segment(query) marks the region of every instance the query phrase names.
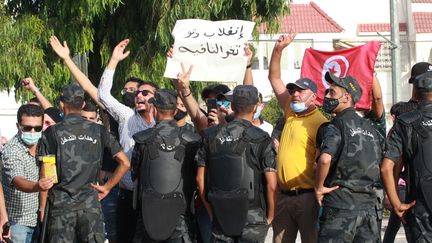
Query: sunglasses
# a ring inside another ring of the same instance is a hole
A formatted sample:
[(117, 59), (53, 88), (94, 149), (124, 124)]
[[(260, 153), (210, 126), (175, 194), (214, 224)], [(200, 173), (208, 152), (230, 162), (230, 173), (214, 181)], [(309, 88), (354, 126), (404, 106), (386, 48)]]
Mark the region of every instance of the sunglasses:
[(223, 104), (224, 107), (230, 107), (231, 103), (230, 101), (217, 101), (218, 108), (219, 106), (220, 108)]
[(38, 132), (42, 131), (43, 126), (32, 126), (20, 125), (22, 131), (25, 132), (31, 132), (33, 128), (36, 131), (34, 132)]
[(135, 96), (138, 96), (140, 93), (144, 96), (146, 96), (150, 94), (154, 94), (152, 91), (148, 90), (141, 90), (141, 91), (139, 90), (137, 91), (135, 91)]

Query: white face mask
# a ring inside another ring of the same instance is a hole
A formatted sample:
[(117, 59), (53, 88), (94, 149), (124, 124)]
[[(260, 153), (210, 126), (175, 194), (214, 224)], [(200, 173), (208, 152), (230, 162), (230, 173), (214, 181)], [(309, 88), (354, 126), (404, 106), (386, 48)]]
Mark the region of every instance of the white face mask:
[(305, 102), (291, 102), (290, 107), (295, 113), (300, 113), (305, 111), (309, 108), (310, 104), (307, 106), (306, 107), (306, 103), (312, 96), (311, 94), (306, 100)]

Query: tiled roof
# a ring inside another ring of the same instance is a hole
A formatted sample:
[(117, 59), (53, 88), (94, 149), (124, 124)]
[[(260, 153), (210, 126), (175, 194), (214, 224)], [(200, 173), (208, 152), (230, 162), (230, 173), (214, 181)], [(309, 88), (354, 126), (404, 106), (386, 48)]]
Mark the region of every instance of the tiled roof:
[[(357, 32), (359, 33), (366, 32), (390, 32), (391, 28), (390, 23), (369, 23), (367, 24), (358, 24), (357, 28)], [(407, 28), (406, 23), (400, 23), (399, 26), (399, 31), (404, 32), (408, 29)]]
[(412, 0), (412, 3), (432, 3), (432, 0)]
[(416, 33), (432, 33), (432, 12), (414, 12), (413, 15), (413, 17), (415, 25)]
[[(290, 4), (290, 15), (285, 15), (281, 17), (280, 24), (280, 33), (287, 33), (291, 31), (298, 33), (339, 33), (345, 30), (339, 25), (329, 16), (316, 4), (314, 2), (310, 2), (310, 4)], [(260, 25), (257, 30), (261, 33), (265, 33), (266, 29), (265, 24)]]

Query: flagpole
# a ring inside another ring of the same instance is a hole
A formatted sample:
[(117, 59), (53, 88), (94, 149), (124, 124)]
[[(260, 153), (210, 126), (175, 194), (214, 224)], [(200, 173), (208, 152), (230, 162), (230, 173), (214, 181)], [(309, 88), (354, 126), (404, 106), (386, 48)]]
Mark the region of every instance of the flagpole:
[(397, 90), (398, 92), (398, 85), (401, 80), (401, 72), (400, 53), (399, 26), (398, 15), (397, 0), (390, 0), (390, 14), (391, 34), (392, 48), (391, 46), (392, 69), (392, 102), (393, 104), (397, 103), (398, 99), (397, 100), (398, 95)]

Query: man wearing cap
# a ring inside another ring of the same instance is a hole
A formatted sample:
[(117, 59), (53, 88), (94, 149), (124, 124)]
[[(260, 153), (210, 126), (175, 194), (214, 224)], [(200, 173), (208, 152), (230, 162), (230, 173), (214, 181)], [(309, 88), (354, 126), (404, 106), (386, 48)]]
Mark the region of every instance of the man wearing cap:
[[(407, 238), (408, 242), (429, 242), (432, 238), (431, 220), (432, 210), (432, 184), (431, 180), (432, 176), (431, 164), (432, 158), (431, 150), (432, 140), (432, 72), (427, 71), (422, 74), (417, 76), (413, 82), (415, 91), (415, 95), (418, 102), (418, 108), (412, 111), (404, 113), (398, 116), (394, 125), (388, 135), (386, 142), (386, 148), (383, 161), (381, 165), (381, 173), (387, 194), (395, 212), (405, 224), (407, 232)], [(396, 187), (396, 183), (398, 178), (393, 176), (395, 166), (399, 172), (402, 167), (401, 161), (408, 174), (405, 203), (402, 203), (397, 194)]]
[(317, 87), (314, 81), (304, 78), (298, 80), (285, 86), (281, 78), (280, 61), (283, 49), (292, 42), (294, 35), (281, 35), (275, 45), (270, 63), (269, 78), (279, 104), (284, 111), (285, 117), (285, 123), (280, 140), (277, 157), (278, 184), (280, 189), (276, 210), (275, 219), (273, 223), (274, 239), (276, 243), (287, 242), (295, 242), (299, 230), (302, 242), (311, 243), (317, 242), (317, 229), (318, 205), (314, 197), (315, 169), (316, 150), (315, 147), (317, 131), (321, 124), (327, 121), (314, 104), (316, 97)]
[(276, 166), (270, 137), (266, 132), (252, 125), (253, 115), (258, 105), (258, 90), (252, 85), (239, 85), (234, 89), (231, 107), (234, 111), (234, 120), (226, 124), (213, 126), (204, 131), (203, 141), (196, 157), (198, 165), (197, 179), (199, 190), (199, 194), (205, 205), (213, 221), (212, 237), (214, 242), (264, 242), (269, 227), (274, 217), (275, 196), (277, 184), (276, 179)]
[(321, 153), (317, 164), (315, 194), (319, 204), (323, 206), (323, 213), (320, 219), (319, 242), (380, 242), (380, 231), (377, 220), (377, 213), (374, 207), (376, 203), (376, 196), (373, 186), (379, 179), (379, 164), (382, 158), (381, 139), (369, 120), (360, 117), (355, 111), (354, 106), (361, 96), (362, 90), (358, 83), (353, 77), (339, 78), (327, 72), (324, 79), (331, 84), (324, 99), (323, 107), (326, 112), (336, 114), (326, 129), (323, 141), (320, 149)]
[(190, 206), (193, 199), (195, 170), (194, 159), (200, 140), (200, 136), (188, 130), (179, 128), (174, 118), (177, 108), (177, 95), (172, 91), (165, 89), (160, 89), (155, 92), (155, 96), (148, 101), (156, 108), (155, 115), (157, 123), (154, 127), (138, 133), (134, 135), (135, 142), (132, 171), (135, 182), (135, 194), (138, 195), (137, 205), (139, 209), (136, 232), (133, 242), (159, 242), (184, 243), (193, 242), (194, 223)]
[[(39, 156), (55, 155), (57, 177), (58, 181), (48, 193), (49, 214), (48, 219), (48, 228), (49, 242), (104, 242), (104, 234), (101, 207), (99, 201), (107, 195), (112, 187), (116, 185), (129, 168), (130, 162), (117, 141), (103, 126), (86, 120), (81, 117), (80, 112), (84, 104), (84, 91), (77, 85), (68, 85), (63, 88), (60, 98), (60, 106), (66, 116), (63, 121), (48, 128), (43, 135), (39, 147)], [(99, 171), (102, 164), (103, 149), (109, 149), (118, 163), (117, 168), (112, 177), (102, 186), (96, 184)]]

